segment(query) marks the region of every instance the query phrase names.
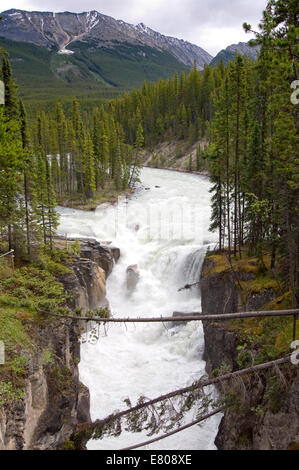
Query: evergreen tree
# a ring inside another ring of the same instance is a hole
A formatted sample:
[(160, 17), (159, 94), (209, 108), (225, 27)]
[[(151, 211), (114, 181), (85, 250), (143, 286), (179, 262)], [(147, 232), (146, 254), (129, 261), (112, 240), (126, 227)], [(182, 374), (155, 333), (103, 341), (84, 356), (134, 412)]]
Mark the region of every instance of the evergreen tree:
[(5, 115), (9, 119), (14, 119), (18, 118), (18, 101), (16, 97), (17, 87), (14, 80), (12, 76), (12, 71), (10, 63), (7, 57), (5, 55), (2, 60), (2, 64), (1, 77), (4, 84), (5, 96), (5, 104), (4, 109)]
[(135, 144), (135, 158), (133, 166), (131, 170), (131, 173), (128, 185), (129, 185), (130, 188), (131, 186), (137, 179), (139, 175), (140, 162), (139, 161), (140, 153), (143, 147), (144, 142), (143, 129), (142, 125), (140, 122), (137, 129), (137, 132)]

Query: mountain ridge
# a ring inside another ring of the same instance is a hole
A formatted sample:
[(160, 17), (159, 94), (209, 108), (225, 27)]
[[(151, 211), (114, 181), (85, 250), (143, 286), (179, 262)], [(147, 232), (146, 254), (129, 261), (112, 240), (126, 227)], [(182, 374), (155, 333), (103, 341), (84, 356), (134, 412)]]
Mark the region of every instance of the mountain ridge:
[(148, 27), (143, 23), (135, 25), (116, 19), (93, 10), (81, 13), (65, 12), (41, 12), (35, 11), (31, 12), (17, 9), (10, 9), (1, 13), (2, 17), (0, 28), (0, 35), (7, 39), (24, 42), (32, 42), (33, 44), (49, 48), (57, 47), (60, 53), (72, 53), (72, 49), (65, 49), (72, 43), (79, 41), (87, 43), (92, 42), (95, 47), (110, 47), (115, 48), (120, 43), (127, 42), (136, 45), (143, 45), (169, 53), (180, 62), (187, 66), (192, 66), (195, 59), (200, 70), (212, 60), (212, 56), (201, 47), (171, 36), (166, 36)]
[(144, 81), (153, 82), (168, 78), (193, 66), (195, 60), (200, 71), (207, 64), (212, 65), (222, 58), (225, 62), (236, 55), (236, 46), (241, 53), (248, 53), (249, 46), (245, 43), (229, 46), (214, 58), (202, 48), (181, 39), (161, 34), (142, 23), (135, 25), (116, 19), (93, 10), (81, 13), (65, 12), (45, 12), (10, 9), (1, 13), (2, 19), (0, 23), (0, 45), (9, 52), (15, 78), (19, 84), (21, 96), (26, 100), (41, 100), (68, 98), (74, 96), (91, 99), (112, 98), (125, 91), (140, 87)]
[(211, 61), (209, 65), (211, 66), (218, 65), (221, 59), (225, 66), (229, 61), (234, 59), (237, 54), (241, 54), (242, 56), (246, 56), (254, 60), (256, 60), (259, 54), (260, 46), (250, 46), (248, 42), (238, 42), (240, 43), (230, 45), (218, 52), (218, 53)]

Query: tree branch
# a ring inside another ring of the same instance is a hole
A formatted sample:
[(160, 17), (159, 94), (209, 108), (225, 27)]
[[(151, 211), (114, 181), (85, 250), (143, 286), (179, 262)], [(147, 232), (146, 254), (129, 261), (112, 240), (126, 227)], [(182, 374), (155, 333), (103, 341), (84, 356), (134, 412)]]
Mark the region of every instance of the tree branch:
[(134, 449), (139, 448), (157, 441), (168, 437), (172, 435), (182, 431), (197, 424), (225, 410), (225, 406), (223, 406), (211, 412), (206, 414), (198, 419), (194, 421), (167, 433), (152, 439), (126, 448), (120, 449), (121, 451), (130, 450)]
[(247, 368), (225, 374), (219, 377), (214, 378), (202, 381), (202, 380), (197, 381), (190, 386), (185, 387), (160, 396), (151, 400), (138, 404), (135, 406), (119, 412), (110, 414), (110, 415), (103, 419), (94, 421), (93, 423), (82, 423), (77, 426), (78, 432), (85, 434), (92, 438), (97, 431), (101, 431), (105, 425), (112, 421), (119, 419), (131, 413), (139, 411), (144, 408), (176, 396), (192, 391), (197, 388), (201, 389), (202, 388), (210, 385), (214, 385), (225, 380), (229, 380), (258, 371), (264, 370), (271, 367), (291, 362), (290, 361), (290, 355), (289, 355), (279, 359)]

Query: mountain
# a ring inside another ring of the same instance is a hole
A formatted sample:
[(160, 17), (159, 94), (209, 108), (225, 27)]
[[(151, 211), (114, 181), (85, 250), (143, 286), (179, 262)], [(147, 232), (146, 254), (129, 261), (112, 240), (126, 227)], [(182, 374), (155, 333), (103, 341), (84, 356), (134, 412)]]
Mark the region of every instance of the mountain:
[(237, 54), (251, 58), (256, 60), (259, 54), (260, 46), (250, 46), (249, 43), (244, 42), (240, 42), (237, 44), (233, 44), (222, 50), (214, 57), (210, 63), (211, 66), (217, 65), (222, 60), (225, 65), (232, 59), (233, 60)]
[(163, 35), (149, 28), (142, 23), (135, 26), (94, 11), (79, 13), (65, 12), (61, 13), (41, 12), (34, 12), (12, 9), (1, 13), (2, 19), (0, 23), (0, 44), (10, 53), (14, 74), (26, 97), (46, 98), (51, 94), (68, 96), (80, 93), (91, 97), (98, 94), (109, 97), (121, 91), (140, 86), (144, 80), (155, 81), (160, 78), (164, 79), (193, 65), (196, 59), (199, 70), (212, 60), (212, 56), (199, 47), (183, 40)]
[(183, 40), (163, 35), (149, 28), (142, 23), (135, 26), (102, 14), (96, 11), (83, 12), (78, 14), (67, 12), (60, 13), (42, 12), (32, 12), (12, 9), (2, 13), (3, 20), (0, 28), (1, 36), (12, 40), (32, 43), (49, 48), (55, 46), (59, 48), (60, 53), (71, 53), (70, 44), (77, 40), (88, 44), (92, 43), (94, 47), (116, 47), (120, 43), (126, 43), (148, 46), (158, 50), (168, 52), (185, 65), (192, 66), (196, 59), (199, 69), (211, 61), (212, 56), (199, 47)]

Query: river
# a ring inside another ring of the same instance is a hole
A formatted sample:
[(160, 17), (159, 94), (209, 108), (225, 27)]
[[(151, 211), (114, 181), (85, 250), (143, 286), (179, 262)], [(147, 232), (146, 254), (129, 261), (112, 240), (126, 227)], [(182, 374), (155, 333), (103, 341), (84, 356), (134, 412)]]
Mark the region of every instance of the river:
[[(59, 233), (73, 237), (88, 237), (111, 242), (121, 250), (121, 257), (107, 281), (107, 296), (113, 316), (127, 317), (172, 315), (173, 311), (200, 311), (201, 303), (198, 288), (177, 292), (180, 287), (199, 279), (203, 260), (208, 245), (216, 242), (216, 237), (208, 231), (210, 215), (210, 182), (206, 177), (164, 170), (144, 168), (141, 172), (141, 184), (135, 193), (128, 200), (122, 199), (116, 206), (100, 207), (94, 212), (85, 212), (59, 207), (60, 217)], [(102, 418), (113, 412), (127, 407), (122, 400), (129, 396), (133, 403), (141, 395), (151, 398), (190, 384), (204, 374), (205, 364), (202, 358), (204, 343), (202, 325), (198, 322), (191, 322), (186, 325), (173, 327), (159, 323), (134, 325), (111, 324), (106, 331), (100, 327), (97, 342), (85, 342), (81, 347), (80, 378), (89, 388), (91, 396), (91, 411), (92, 419)], [(199, 426), (195, 426), (146, 447), (148, 449), (172, 449), (176, 450), (215, 449), (214, 442), (220, 418), (216, 415)], [(89, 441), (87, 449), (119, 449), (148, 439), (145, 433), (134, 433), (123, 432), (118, 438), (107, 437), (98, 441)], [(127, 291), (125, 279), (127, 265), (138, 264), (140, 277), (135, 291), (131, 294)]]

